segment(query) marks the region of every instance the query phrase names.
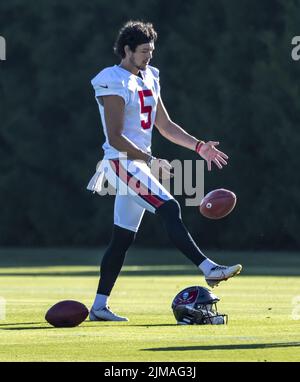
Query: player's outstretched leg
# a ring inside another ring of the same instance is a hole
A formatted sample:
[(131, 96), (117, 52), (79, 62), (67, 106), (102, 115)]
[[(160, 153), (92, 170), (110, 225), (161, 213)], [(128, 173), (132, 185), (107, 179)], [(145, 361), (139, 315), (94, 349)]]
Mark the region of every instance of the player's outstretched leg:
[(122, 267), (128, 249), (135, 239), (135, 232), (122, 228), (114, 224), (112, 237), (111, 241), (103, 257), (101, 264), (100, 278), (96, 297), (90, 312), (89, 317), (91, 321), (129, 321), (126, 317), (119, 316), (111, 311), (108, 305), (108, 299), (111, 292)]
[(170, 238), (176, 247), (200, 269), (204, 274), (207, 284), (211, 287), (217, 286), (220, 282), (228, 279), (240, 273), (243, 267), (239, 264), (231, 266), (222, 266), (215, 263), (205, 256), (198, 247), (192, 238), (182, 221), (180, 205), (174, 198), (165, 203), (156, 210), (157, 215), (161, 217), (164, 223)]

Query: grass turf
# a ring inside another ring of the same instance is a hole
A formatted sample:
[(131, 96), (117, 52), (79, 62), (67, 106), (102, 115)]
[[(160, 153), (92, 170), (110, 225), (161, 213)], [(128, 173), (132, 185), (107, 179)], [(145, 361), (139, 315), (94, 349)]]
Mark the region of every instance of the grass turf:
[[(220, 284), (214, 291), (221, 299), (218, 305), (219, 311), (229, 315), (228, 326), (177, 326), (170, 307), (172, 299), (179, 290), (192, 285), (206, 285), (203, 279), (194, 268), (171, 251), (150, 251), (135, 249), (126, 264), (114, 290), (111, 300), (111, 307), (118, 313), (129, 317), (129, 323), (92, 322), (86, 321), (77, 328), (55, 329), (45, 322), (44, 315), (48, 308), (59, 300), (70, 299), (78, 300), (91, 307), (98, 279), (97, 263), (98, 251), (82, 250), (4, 250), (0, 250), (0, 296), (6, 300), (6, 317), (0, 321), (0, 361), (263, 361), (300, 361), (300, 321), (293, 318), (299, 318), (300, 310), (293, 302), (293, 298), (300, 295), (300, 278), (296, 276), (299, 265), (299, 254), (243, 253), (229, 253), (210, 256), (219, 261), (223, 258), (223, 263), (233, 263), (238, 257), (246, 266), (242, 275)], [(274, 260), (268, 268), (268, 258)]]

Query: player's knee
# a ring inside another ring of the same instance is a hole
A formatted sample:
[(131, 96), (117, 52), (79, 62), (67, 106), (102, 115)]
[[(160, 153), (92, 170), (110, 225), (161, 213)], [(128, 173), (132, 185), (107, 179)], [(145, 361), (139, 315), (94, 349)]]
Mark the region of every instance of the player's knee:
[(135, 239), (136, 233), (136, 232), (126, 229), (120, 227), (116, 225), (114, 225), (113, 232), (112, 240), (112, 244), (116, 247), (117, 246), (120, 250), (127, 251), (127, 250), (133, 243)]
[(156, 213), (164, 218), (179, 219), (177, 218), (181, 219), (181, 209), (180, 205), (177, 200), (173, 199), (170, 200), (166, 202), (156, 210)]

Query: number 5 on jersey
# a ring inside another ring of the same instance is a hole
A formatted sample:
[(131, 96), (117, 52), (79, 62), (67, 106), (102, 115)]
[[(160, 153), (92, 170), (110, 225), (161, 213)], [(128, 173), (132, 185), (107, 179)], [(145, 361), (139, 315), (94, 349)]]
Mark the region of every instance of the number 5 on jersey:
[(151, 126), (151, 118), (152, 106), (148, 105), (149, 106), (145, 106), (144, 101), (144, 97), (149, 97), (153, 95), (151, 90), (150, 89), (138, 91), (141, 107), (141, 113), (146, 113), (147, 115), (147, 121), (141, 120), (141, 125), (143, 129), (149, 129)]

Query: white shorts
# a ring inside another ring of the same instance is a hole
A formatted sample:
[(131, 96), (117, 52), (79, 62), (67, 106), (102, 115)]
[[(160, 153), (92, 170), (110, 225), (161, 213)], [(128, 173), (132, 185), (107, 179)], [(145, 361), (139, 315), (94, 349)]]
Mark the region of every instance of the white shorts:
[(88, 184), (87, 189), (101, 194), (106, 178), (109, 183), (116, 191), (116, 195), (114, 209), (114, 224), (126, 229), (137, 232), (143, 217), (145, 210), (155, 213), (158, 208), (167, 201), (174, 198), (159, 182), (154, 176), (145, 162), (136, 160), (118, 159), (112, 159), (110, 160), (104, 159), (94, 175)]

